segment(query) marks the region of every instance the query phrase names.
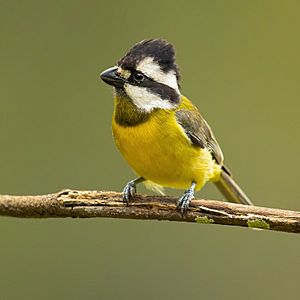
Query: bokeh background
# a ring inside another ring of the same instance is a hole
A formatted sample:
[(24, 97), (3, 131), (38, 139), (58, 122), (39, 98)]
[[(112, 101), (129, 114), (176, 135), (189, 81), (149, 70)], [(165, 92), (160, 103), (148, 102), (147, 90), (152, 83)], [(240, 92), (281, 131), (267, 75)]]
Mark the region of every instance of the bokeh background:
[[(200, 109), (213, 128), (225, 154), (226, 162), (239, 182), (257, 205), (299, 210), (299, 172), (300, 22), (300, 1), (255, 0), (251, 1), (179, 1), (37, 1), (0, 1), (0, 167), (0, 194), (43, 194), (58, 191), (64, 188), (121, 190), (125, 183), (134, 176), (115, 148), (111, 135), (110, 123), (113, 106), (111, 88), (99, 81), (99, 72), (112, 65), (135, 43), (145, 38), (164, 37), (176, 45), (178, 62), (182, 75), (182, 90)], [(296, 235), (231, 227), (148, 221), (97, 219), (80, 220), (70, 219), (26, 220), (1, 217), (0, 222), (1, 242), (0, 299), (268, 299), (299, 299), (300, 240)], [(210, 183), (197, 196), (218, 199), (223, 198)], [(167, 191), (171, 194), (179, 196), (179, 191)]]

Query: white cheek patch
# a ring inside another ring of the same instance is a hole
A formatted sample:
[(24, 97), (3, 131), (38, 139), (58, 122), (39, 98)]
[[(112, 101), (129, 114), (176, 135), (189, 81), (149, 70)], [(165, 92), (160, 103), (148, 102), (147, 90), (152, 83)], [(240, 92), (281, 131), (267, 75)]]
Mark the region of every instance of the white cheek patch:
[(149, 112), (153, 110), (155, 108), (168, 109), (172, 109), (176, 107), (176, 106), (169, 101), (167, 100), (163, 100), (157, 95), (153, 94), (146, 89), (148, 88), (135, 86), (125, 83), (124, 88), (127, 94), (132, 100), (135, 105), (140, 109), (144, 111)]
[(158, 63), (154, 62), (153, 58), (151, 57), (147, 57), (140, 61), (139, 63), (136, 68), (136, 69), (155, 81), (169, 86), (174, 89), (180, 94), (179, 91), (176, 75), (174, 71), (170, 71), (167, 73), (163, 72), (160, 67)]

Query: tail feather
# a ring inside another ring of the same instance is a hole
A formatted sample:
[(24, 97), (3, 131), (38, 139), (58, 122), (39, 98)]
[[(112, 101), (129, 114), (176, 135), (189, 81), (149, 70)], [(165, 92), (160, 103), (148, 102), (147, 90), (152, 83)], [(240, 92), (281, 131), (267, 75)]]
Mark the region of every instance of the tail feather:
[(246, 195), (243, 191), (233, 179), (229, 174), (229, 173), (224, 170), (222, 170), (219, 181), (215, 182), (214, 182), (221, 193), (225, 196), (227, 200), (231, 202), (240, 203), (246, 205), (253, 205), (251, 201)]

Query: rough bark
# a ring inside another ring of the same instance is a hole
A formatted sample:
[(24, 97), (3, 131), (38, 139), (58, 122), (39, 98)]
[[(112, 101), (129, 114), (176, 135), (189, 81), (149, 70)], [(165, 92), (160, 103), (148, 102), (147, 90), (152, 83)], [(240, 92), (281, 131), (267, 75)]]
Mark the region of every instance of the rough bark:
[(65, 190), (60, 192), (46, 195), (24, 196), (0, 195), (0, 215), (5, 216), (28, 218), (42, 218), (65, 217), (80, 218), (103, 217), (115, 218), (164, 220), (186, 222), (240, 226), (296, 233), (300, 233), (300, 212), (287, 210), (243, 205), (213, 200), (192, 200), (190, 207), (187, 213), (182, 215), (176, 208), (176, 199), (171, 197), (159, 196), (146, 196), (138, 195), (127, 205), (123, 203), (121, 193), (106, 191), (89, 191)]

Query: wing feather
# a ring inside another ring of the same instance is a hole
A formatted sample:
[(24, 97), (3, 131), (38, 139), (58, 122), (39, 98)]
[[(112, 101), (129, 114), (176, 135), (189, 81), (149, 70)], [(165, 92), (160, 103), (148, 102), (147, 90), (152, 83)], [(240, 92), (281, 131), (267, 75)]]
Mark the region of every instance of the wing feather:
[(175, 112), (175, 114), (177, 121), (181, 126), (184, 130), (187, 136), (190, 140), (193, 145), (197, 147), (203, 148), (207, 148), (210, 152), (212, 156), (218, 164), (223, 165), (223, 154), (220, 147), (217, 142), (215, 138), (211, 129), (205, 120), (201, 115), (198, 110), (194, 109), (193, 110), (187, 109), (180, 109)]

